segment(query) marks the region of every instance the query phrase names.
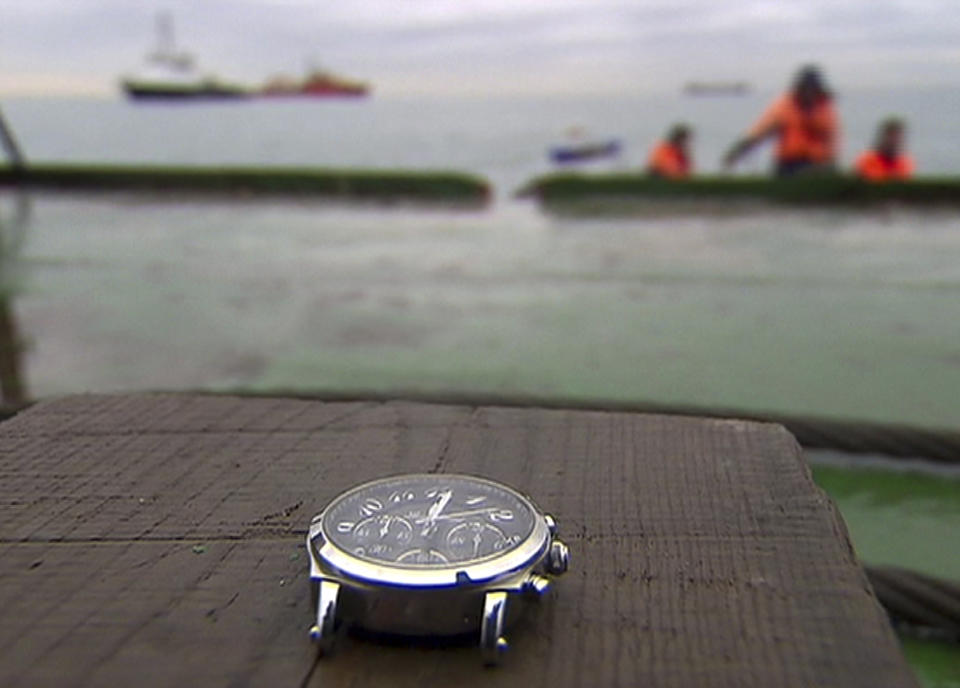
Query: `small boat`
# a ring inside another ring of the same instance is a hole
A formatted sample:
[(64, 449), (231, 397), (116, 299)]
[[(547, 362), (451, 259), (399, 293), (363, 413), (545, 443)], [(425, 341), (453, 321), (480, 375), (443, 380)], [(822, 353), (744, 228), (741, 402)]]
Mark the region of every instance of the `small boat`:
[(549, 154), (552, 161), (558, 164), (568, 164), (606, 158), (613, 158), (618, 157), (621, 151), (621, 144), (619, 140), (613, 139), (605, 141), (580, 143), (558, 146), (551, 148)]
[(237, 84), (225, 82), (215, 76), (202, 74), (198, 71), (192, 54), (178, 50), (175, 45), (172, 19), (169, 14), (162, 13), (157, 16), (158, 47), (146, 56), (146, 64), (137, 74), (121, 77), (120, 86), (128, 97), (135, 99), (167, 100), (202, 99), (233, 99), (249, 97), (253, 93), (247, 88)]
[(278, 76), (269, 80), (260, 91), (259, 95), (270, 97), (357, 97), (366, 96), (369, 92), (370, 88), (368, 84), (341, 77), (321, 69), (311, 69), (304, 78), (299, 80), (284, 76)]

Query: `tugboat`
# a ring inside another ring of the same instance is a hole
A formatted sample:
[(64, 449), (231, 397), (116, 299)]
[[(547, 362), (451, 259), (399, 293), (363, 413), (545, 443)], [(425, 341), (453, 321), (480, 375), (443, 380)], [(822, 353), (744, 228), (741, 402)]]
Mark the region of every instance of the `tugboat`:
[(157, 15), (157, 31), (158, 47), (147, 55), (145, 67), (138, 74), (121, 78), (120, 85), (127, 96), (134, 99), (168, 100), (203, 99), (234, 99), (248, 97), (253, 94), (249, 89), (239, 85), (224, 82), (216, 77), (199, 73), (196, 67), (194, 57), (190, 53), (177, 50), (174, 39), (172, 16), (166, 13)]

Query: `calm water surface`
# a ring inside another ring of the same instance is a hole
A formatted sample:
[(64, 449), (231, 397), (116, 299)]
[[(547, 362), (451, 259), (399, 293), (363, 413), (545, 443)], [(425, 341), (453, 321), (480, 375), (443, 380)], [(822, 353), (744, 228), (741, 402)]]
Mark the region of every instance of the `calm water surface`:
[(718, 218), (697, 216), (609, 221), (579, 221), (550, 218), (526, 203), (503, 200), (488, 211), (462, 213), (341, 208), (318, 204), (165, 201), (119, 196), (91, 200), (67, 196), (35, 197), (16, 300), (20, 323), (31, 341), (26, 363), (29, 388), (39, 396), (69, 392), (196, 387), (266, 389), (411, 389), (543, 394), (563, 398), (605, 398), (718, 406), (952, 427), (960, 426), (960, 220), (952, 215), (893, 210), (871, 213), (764, 210)]

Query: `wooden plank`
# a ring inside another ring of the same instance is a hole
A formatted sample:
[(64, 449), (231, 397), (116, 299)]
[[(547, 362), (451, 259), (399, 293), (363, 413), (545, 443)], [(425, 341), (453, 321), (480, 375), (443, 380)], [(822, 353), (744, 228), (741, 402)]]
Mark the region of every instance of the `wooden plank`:
[[(156, 396), (81, 396), (46, 402), (0, 425), (0, 667), (0, 685), (203, 685), (416, 686), (431, 685), (897, 686), (916, 685), (828, 499), (816, 488), (792, 438), (777, 425), (623, 413), (391, 403), (330, 403), (277, 399), (160, 395)], [(503, 668), (484, 670), (473, 647), (390, 646), (348, 637), (336, 657), (318, 662), (304, 632), (311, 618), (303, 537), (309, 518), (340, 491), (362, 480), (405, 471), (469, 472), (499, 479), (528, 492), (557, 516), (573, 554), (572, 567), (548, 602), (533, 608), (511, 633), (512, 650)]]

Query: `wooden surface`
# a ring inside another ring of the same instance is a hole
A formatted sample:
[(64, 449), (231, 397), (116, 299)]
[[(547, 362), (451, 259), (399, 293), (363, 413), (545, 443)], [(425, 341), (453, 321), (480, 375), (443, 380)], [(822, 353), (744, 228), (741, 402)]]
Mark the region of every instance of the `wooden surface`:
[[(776, 425), (635, 414), (392, 403), (326, 403), (290, 400), (166, 395), (162, 396), (79, 396), (43, 403), (0, 425), (0, 686), (550, 686), (910, 686), (916, 683), (854, 556), (842, 523), (826, 497), (816, 488), (792, 438)], [(465, 472), (489, 476), (520, 488), (557, 516), (572, 553), (572, 569), (559, 581), (554, 596), (532, 610), (510, 633), (512, 648), (504, 667), (483, 670), (474, 647), (387, 646), (348, 636), (336, 657), (318, 662), (306, 634), (311, 618), (303, 537), (310, 518), (340, 491), (362, 480), (407, 471)]]

